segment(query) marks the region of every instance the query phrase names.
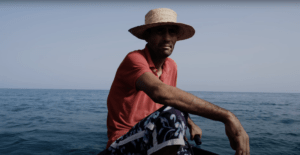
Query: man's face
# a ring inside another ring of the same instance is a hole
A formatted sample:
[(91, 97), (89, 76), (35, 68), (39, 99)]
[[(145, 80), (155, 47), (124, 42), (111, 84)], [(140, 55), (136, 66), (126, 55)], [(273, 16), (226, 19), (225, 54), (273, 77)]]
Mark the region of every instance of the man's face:
[(177, 26), (169, 25), (163, 25), (165, 26), (160, 26), (152, 28), (151, 29), (151, 30), (146, 32), (145, 36), (145, 40), (148, 42), (148, 46), (150, 49), (150, 50), (155, 58), (165, 58), (171, 55), (172, 52), (174, 48), (175, 44), (177, 40), (177, 35), (179, 31), (179, 29)]

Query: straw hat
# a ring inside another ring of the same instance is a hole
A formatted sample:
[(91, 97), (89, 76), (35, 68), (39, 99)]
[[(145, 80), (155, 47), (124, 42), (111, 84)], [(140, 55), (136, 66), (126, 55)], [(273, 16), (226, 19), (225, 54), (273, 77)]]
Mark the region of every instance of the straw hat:
[(150, 10), (145, 16), (145, 24), (143, 25), (137, 26), (130, 29), (129, 28), (129, 32), (138, 38), (144, 40), (143, 35), (144, 31), (150, 28), (162, 25), (176, 25), (180, 27), (180, 29), (177, 41), (182, 40), (190, 38), (195, 34), (195, 31), (193, 27), (189, 25), (181, 23), (177, 23), (177, 16), (176, 12), (170, 9), (166, 8), (158, 8), (156, 9)]

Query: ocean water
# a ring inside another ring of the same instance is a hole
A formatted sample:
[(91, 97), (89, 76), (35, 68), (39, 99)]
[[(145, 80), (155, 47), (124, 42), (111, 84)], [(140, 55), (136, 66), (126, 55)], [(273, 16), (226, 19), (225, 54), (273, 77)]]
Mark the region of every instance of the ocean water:
[[(0, 155), (20, 154), (24, 155), (28, 154), (73, 154), (97, 154), (105, 148), (107, 140), (106, 129), (106, 116), (107, 114), (106, 101), (109, 90), (65, 90), (43, 89), (0, 89)], [(240, 93), (218, 92), (197, 92), (195, 91), (190, 93), (231, 111), (238, 117), (250, 138), (251, 155), (279, 155), (281, 154), (292, 155), (300, 155), (300, 94), (292, 93)], [(222, 123), (214, 121), (201, 117), (195, 115), (191, 115), (192, 120), (203, 130), (202, 144), (200, 148), (224, 155), (233, 155), (235, 151), (231, 149), (229, 141), (225, 133), (225, 129)], [(195, 144), (191, 140), (190, 144)]]

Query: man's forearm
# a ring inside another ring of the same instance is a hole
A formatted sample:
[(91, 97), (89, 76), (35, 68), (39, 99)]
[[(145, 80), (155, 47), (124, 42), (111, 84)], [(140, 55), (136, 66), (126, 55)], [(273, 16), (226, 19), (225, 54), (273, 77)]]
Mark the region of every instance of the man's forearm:
[(187, 122), (187, 126), (190, 128), (195, 125), (197, 125), (190, 119), (192, 118), (188, 117)]
[(160, 94), (158, 98), (157, 97), (157, 102), (162, 104), (171, 106), (186, 112), (197, 115), (214, 120), (220, 121), (224, 123), (229, 120), (235, 117), (231, 112), (225, 109), (211, 103), (195, 96), (182, 90), (178, 88), (167, 85), (161, 85), (161, 86), (158, 93)]

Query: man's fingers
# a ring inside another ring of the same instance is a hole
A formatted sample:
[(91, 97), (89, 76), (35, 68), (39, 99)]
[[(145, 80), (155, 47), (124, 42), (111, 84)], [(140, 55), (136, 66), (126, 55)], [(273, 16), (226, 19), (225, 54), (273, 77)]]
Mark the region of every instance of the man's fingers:
[(187, 137), (185, 135), (184, 137), (185, 141), (188, 141)]
[(249, 154), (245, 151), (240, 150), (236, 151), (235, 155), (245, 155)]
[(242, 144), (241, 149), (243, 150), (243, 154), (248, 155), (250, 155), (250, 150), (249, 141), (249, 137), (247, 133), (245, 132), (244, 132), (241, 137), (242, 137), (241, 141), (239, 141), (243, 143)]
[(235, 155), (242, 155), (243, 151), (241, 150), (236, 150), (236, 151)]
[(190, 134), (190, 139), (193, 141), (194, 138), (192, 134)]
[(235, 155), (250, 155), (250, 152), (249, 139), (248, 135), (244, 136), (240, 136), (237, 140), (236, 138), (236, 141), (231, 141), (234, 143), (231, 143), (231, 147), (234, 149), (235, 146), (236, 151)]
[(237, 149), (235, 155), (247, 155), (247, 151), (239, 149)]
[(242, 147), (240, 147), (242, 151), (242, 155), (246, 155), (247, 151), (247, 144), (246, 137), (245, 136), (241, 136), (241, 141), (240, 139), (241, 146)]
[(248, 135), (237, 119), (236, 121), (230, 122), (225, 124), (225, 132), (229, 139), (231, 147), (234, 150), (236, 150), (236, 155), (248, 155), (250, 154), (249, 137)]
[(190, 130), (190, 139), (193, 140), (194, 140), (196, 135), (199, 135), (201, 139), (202, 135), (202, 131), (201, 128), (196, 125), (195, 125), (191, 127)]
[(247, 155), (250, 155), (250, 147), (249, 140), (250, 142), (249, 137), (248, 135), (246, 141), (247, 139)]

